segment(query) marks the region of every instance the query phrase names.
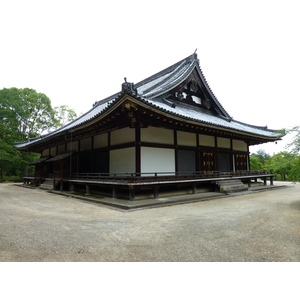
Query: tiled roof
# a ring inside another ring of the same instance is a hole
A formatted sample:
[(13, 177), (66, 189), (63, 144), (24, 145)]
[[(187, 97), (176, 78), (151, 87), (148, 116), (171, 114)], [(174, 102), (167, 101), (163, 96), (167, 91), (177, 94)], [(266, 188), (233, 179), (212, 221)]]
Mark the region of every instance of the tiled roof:
[(190, 76), (194, 69), (196, 69), (201, 80), (207, 91), (210, 95), (218, 107), (225, 117), (230, 118), (229, 114), (226, 111), (216, 97), (210, 88), (208, 83), (201, 69), (196, 53), (195, 53), (190, 56), (173, 65), (166, 69), (165, 69), (138, 83), (134, 85), (137, 88), (138, 94), (146, 98), (154, 99), (171, 90), (178, 85), (183, 82)]
[(179, 117), (200, 123), (203, 123), (208, 125), (217, 126), (231, 130), (237, 131), (250, 134), (258, 135), (262, 137), (276, 138), (283, 135), (274, 130), (268, 129), (265, 127), (256, 126), (237, 121), (230, 119), (230, 120), (216, 116), (200, 108), (193, 107), (193, 110), (186, 104), (181, 103), (175, 107), (172, 107), (162, 101), (153, 100), (149, 99), (144, 99), (145, 102), (154, 107), (160, 110)]
[[(134, 85), (137, 95), (131, 95), (138, 100), (154, 108), (185, 119), (232, 130), (268, 138), (273, 139), (279, 138), (283, 135), (275, 131), (262, 127), (255, 126), (236, 121), (232, 119), (214, 95), (209, 86), (200, 67), (196, 54), (194, 54), (188, 57), (152, 76)], [(222, 113), (222, 117), (214, 115), (208, 111), (196, 107), (192, 107), (187, 104), (181, 103), (176, 104), (176, 107), (172, 107), (162, 101), (159, 97), (171, 90), (188, 78), (196, 67), (203, 84)], [(75, 120), (49, 134), (31, 140), (27, 142), (15, 144), (17, 148), (22, 148), (40, 141), (47, 138), (58, 135), (76, 128), (92, 120), (100, 115), (112, 105), (118, 102), (122, 97), (123, 93), (121, 92), (95, 103), (92, 109)]]
[(152, 76), (146, 80), (139, 83), (135, 85), (139, 94), (147, 98), (153, 98), (158, 96), (174, 87), (179, 84), (190, 75), (193, 70), (195, 66), (195, 60), (186, 60), (181, 61), (181, 63), (177, 64), (176, 68), (169, 68), (165, 70), (164, 74), (161, 72), (157, 74)]

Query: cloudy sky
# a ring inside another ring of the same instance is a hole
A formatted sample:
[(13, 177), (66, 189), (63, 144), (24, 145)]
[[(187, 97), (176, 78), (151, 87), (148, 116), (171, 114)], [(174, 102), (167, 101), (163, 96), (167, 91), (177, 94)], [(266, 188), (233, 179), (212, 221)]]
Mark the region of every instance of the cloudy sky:
[[(1, 0), (0, 5), (1, 16), (0, 21), (1, 34), (0, 63), (0, 89), (14, 87), (22, 88), (29, 87), (47, 95), (54, 106), (67, 105), (78, 113), (83, 113), (90, 109), (93, 103), (119, 91), (125, 76), (131, 82), (137, 82), (167, 67), (192, 54), (196, 48), (201, 67), (211, 88), (218, 99), (233, 118), (237, 120), (274, 129), (289, 128), (300, 124), (298, 104), (300, 93), (298, 86), (300, 67), (300, 57), (298, 1), (288, 0), (283, 1), (255, 0), (250, 1), (218, 0), (153, 1), (121, 0), (99, 1), (93, 0), (50, 0)], [(259, 147), (271, 153), (280, 151), (287, 141), (285, 138), (283, 142)]]

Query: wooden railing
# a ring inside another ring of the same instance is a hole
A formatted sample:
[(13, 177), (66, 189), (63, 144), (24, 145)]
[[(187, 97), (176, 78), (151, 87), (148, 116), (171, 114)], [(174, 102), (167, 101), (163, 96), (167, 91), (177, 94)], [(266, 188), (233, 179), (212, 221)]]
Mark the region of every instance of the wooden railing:
[(82, 180), (103, 181), (108, 180), (129, 181), (133, 181), (144, 182), (158, 180), (162, 181), (167, 180), (179, 180), (204, 179), (226, 177), (233, 177), (254, 176), (266, 175), (273, 176), (273, 170), (241, 170), (239, 171), (224, 172), (218, 171), (209, 171), (187, 172), (158, 172), (136, 173), (73, 173), (71, 179), (76, 180)]

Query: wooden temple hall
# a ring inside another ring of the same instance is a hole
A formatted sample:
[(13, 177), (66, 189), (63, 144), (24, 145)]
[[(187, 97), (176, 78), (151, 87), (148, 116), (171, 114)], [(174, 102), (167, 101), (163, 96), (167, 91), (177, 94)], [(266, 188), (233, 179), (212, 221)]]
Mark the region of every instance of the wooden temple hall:
[(194, 193), (210, 190), (226, 190), (229, 181), (230, 189), (248, 187), (253, 179), (261, 178), (265, 184), (268, 178), (272, 184), (273, 175), (270, 171), (262, 170), (251, 171), (249, 165), (249, 146), (279, 140), (284, 135), (268, 128), (250, 125), (234, 120), (227, 112), (215, 96), (209, 86), (200, 67), (196, 52), (188, 57), (136, 84), (125, 81), (121, 87), (121, 91), (105, 99), (96, 102), (90, 110), (72, 122), (48, 134), (15, 145), (20, 150), (41, 153), (40, 159), (32, 163), (35, 167), (35, 174), (24, 178), (24, 180), (38, 185), (49, 184), (53, 190), (76, 192), (130, 200), (161, 197), (162, 195)]

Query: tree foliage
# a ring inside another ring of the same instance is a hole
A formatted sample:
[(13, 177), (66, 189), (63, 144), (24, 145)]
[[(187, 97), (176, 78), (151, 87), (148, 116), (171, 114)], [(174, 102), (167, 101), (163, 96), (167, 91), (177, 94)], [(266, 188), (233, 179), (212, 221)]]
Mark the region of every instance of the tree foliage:
[(1, 178), (3, 174), (16, 175), (21, 175), (28, 163), (36, 158), (36, 154), (24, 153), (20, 153), (14, 146), (14, 142), (25, 141), (30, 138), (37, 137), (43, 133), (48, 132), (60, 126), (65, 122), (72, 120), (76, 117), (76, 113), (71, 109), (66, 106), (61, 106), (53, 109), (49, 98), (45, 94), (36, 92), (34, 89), (26, 88), (22, 89), (14, 88), (5, 88), (0, 91), (0, 172)]
[(291, 171), (293, 167), (294, 163), (297, 158), (295, 154), (284, 151), (279, 153), (275, 155), (270, 158), (270, 165), (269, 163), (270, 168), (274, 170), (274, 173), (280, 176), (280, 180), (284, 180), (291, 179)]
[(76, 112), (72, 109), (70, 109), (67, 105), (63, 105), (54, 108), (55, 113), (55, 117), (56, 123), (55, 127), (60, 127), (74, 120), (77, 116)]
[(299, 154), (300, 152), (300, 126), (296, 126), (291, 129), (290, 128), (287, 132), (290, 134), (294, 133), (295, 135), (292, 142), (287, 146), (288, 149), (292, 149), (290, 150), (292, 153)]
[(55, 124), (55, 114), (49, 98), (45, 94), (39, 93), (32, 89), (26, 88), (23, 89), (12, 88), (0, 90), (0, 108), (1, 126), (5, 126), (5, 132), (12, 131), (14, 135), (13, 139), (24, 140), (40, 135)]
[(277, 180), (289, 180), (295, 182), (300, 180), (300, 125), (286, 132), (291, 133), (297, 132), (293, 140), (288, 146), (289, 151), (283, 151), (270, 157), (264, 150), (260, 150), (250, 156), (250, 163), (251, 169), (273, 169)]
[(250, 158), (250, 161), (251, 169), (263, 169), (265, 166), (266, 162), (270, 159), (270, 155), (268, 154), (263, 150), (258, 150), (257, 153), (252, 154)]

